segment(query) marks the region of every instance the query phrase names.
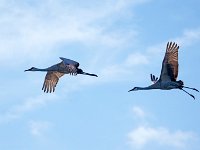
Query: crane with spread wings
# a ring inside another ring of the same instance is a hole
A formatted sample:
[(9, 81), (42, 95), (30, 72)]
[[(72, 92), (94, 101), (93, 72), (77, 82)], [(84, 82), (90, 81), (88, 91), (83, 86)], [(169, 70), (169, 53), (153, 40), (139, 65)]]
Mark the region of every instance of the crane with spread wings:
[(177, 81), (178, 73), (178, 52), (179, 46), (174, 42), (168, 42), (166, 48), (166, 50), (164, 58), (162, 63), (162, 67), (160, 77), (159, 79), (153, 75), (151, 74), (150, 76), (153, 83), (153, 84), (147, 87), (134, 87), (133, 89), (129, 90), (129, 92), (132, 91), (143, 90), (160, 89), (164, 90), (179, 89), (183, 91), (188, 94), (195, 99), (195, 97), (191, 94), (189, 93), (185, 90), (182, 88), (186, 88), (194, 90), (198, 92), (199, 92), (197, 89), (189, 87), (184, 86), (184, 84), (182, 80)]
[(26, 71), (42, 71), (47, 72), (43, 85), (42, 90), (47, 93), (50, 92), (50, 93), (55, 91), (55, 88), (58, 82), (60, 77), (61, 77), (65, 74), (75, 75), (80, 74), (93, 76), (98, 77), (96, 74), (92, 74), (84, 72), (82, 71), (84, 70), (77, 68), (79, 67), (79, 63), (75, 61), (61, 57), (60, 58), (62, 61), (59, 63), (47, 68), (43, 69), (41, 69), (33, 67), (29, 69), (25, 70)]

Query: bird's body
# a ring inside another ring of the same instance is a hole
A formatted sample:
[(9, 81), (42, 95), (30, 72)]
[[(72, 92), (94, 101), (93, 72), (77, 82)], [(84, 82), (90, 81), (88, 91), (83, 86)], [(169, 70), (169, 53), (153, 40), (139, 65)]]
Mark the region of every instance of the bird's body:
[(151, 74), (151, 80), (153, 83), (153, 84), (147, 87), (134, 87), (133, 89), (129, 90), (129, 92), (131, 91), (144, 90), (159, 89), (164, 90), (179, 89), (185, 92), (194, 98), (195, 98), (194, 96), (183, 89), (184, 88), (186, 88), (194, 90), (199, 92), (197, 89), (184, 86), (184, 84), (182, 80), (177, 81), (178, 73), (178, 51), (179, 47), (176, 43), (168, 42), (167, 45), (165, 55), (162, 63), (162, 67), (160, 77), (159, 79), (155, 77), (155, 76)]
[(84, 72), (80, 69), (77, 67), (79, 67), (79, 63), (75, 61), (61, 57), (59, 58), (63, 61), (59, 63), (47, 68), (43, 69), (41, 69), (33, 67), (24, 71), (42, 71), (47, 72), (46, 77), (45, 75), (45, 80), (43, 85), (42, 90), (44, 90), (44, 92), (50, 92), (50, 93), (55, 91), (55, 88), (58, 82), (60, 77), (61, 77), (65, 74), (75, 75), (80, 74), (94, 76), (98, 77), (97, 76), (97, 75)]

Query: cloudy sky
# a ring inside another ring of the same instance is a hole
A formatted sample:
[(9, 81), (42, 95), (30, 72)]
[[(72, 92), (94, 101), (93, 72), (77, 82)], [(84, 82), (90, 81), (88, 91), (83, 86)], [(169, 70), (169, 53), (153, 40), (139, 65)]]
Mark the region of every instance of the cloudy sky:
[[(200, 150), (200, 94), (194, 91), (188, 91), (196, 97), (196, 101), (183, 92), (178, 90), (165, 91), (157, 90), (148, 91), (126, 92), (135, 86), (146, 86), (151, 84), (150, 79), (150, 73), (159, 76), (167, 41), (175, 41), (180, 45), (179, 56), (179, 79), (183, 80), (186, 86), (200, 88), (200, 80), (198, 80), (200, 59), (200, 13), (199, 9), (200, 1), (196, 0), (185, 1), (181, 0), (97, 0), (86, 0), (82, 1), (76, 0), (0, 0), (0, 66), (1, 70), (0, 81), (0, 149), (5, 150), (131, 150)], [(60, 62), (60, 56), (78, 61), (81, 68), (87, 72), (95, 73), (100, 77), (80, 76), (72, 76), (66, 75), (61, 78), (56, 88), (56, 92), (52, 94), (46, 94), (41, 90), (45, 74), (44, 72), (23, 72), (32, 66), (44, 68)]]

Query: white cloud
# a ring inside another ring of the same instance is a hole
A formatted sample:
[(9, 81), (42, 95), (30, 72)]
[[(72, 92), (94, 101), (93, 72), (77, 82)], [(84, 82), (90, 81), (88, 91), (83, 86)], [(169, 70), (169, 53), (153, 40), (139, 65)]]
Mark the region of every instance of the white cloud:
[(16, 105), (12, 107), (3, 114), (3, 112), (0, 116), (0, 123), (10, 121), (14, 119), (16, 119), (20, 117), (25, 113), (33, 110), (39, 107), (46, 105), (48, 102), (53, 101), (57, 99), (56, 95), (52, 94), (50, 95), (43, 95), (33, 98), (29, 98), (26, 100), (21, 104)]
[(196, 43), (200, 41), (200, 28), (195, 28), (197, 29), (189, 29), (184, 31), (182, 36), (180, 37), (175, 38), (174, 41), (176, 41), (182, 46), (189, 46), (193, 44), (194, 43)]
[(149, 2), (151, 0), (119, 0), (116, 2), (115, 9), (117, 11), (118, 11), (127, 7), (133, 5), (141, 4)]
[(191, 145), (192, 142), (198, 138), (196, 134), (192, 132), (188, 131), (183, 131), (179, 129), (177, 130), (172, 131), (168, 128), (163, 126), (153, 127), (150, 125), (151, 123), (149, 116), (153, 116), (146, 112), (145, 110), (138, 106), (134, 106), (132, 110), (133, 110), (134, 116), (138, 117), (139, 118), (137, 121), (138, 125), (131, 131), (128, 134), (128, 142), (134, 150), (135, 149), (146, 149), (147, 146), (151, 145), (162, 147), (169, 147), (177, 149), (183, 149)]
[(114, 80), (120, 76), (122, 76), (127, 73), (127, 72), (126, 68), (122, 65), (118, 64), (120, 65), (111, 65), (106, 67), (101, 70), (101, 76), (104, 77), (105, 82), (106, 81), (110, 80), (111, 82), (112, 78)]
[(195, 139), (195, 137), (194, 133), (191, 132), (179, 131), (172, 132), (168, 129), (164, 127), (155, 128), (151, 127), (149, 127), (141, 126), (137, 128), (130, 132), (128, 136), (130, 141), (129, 141), (130, 143), (133, 147), (142, 148), (148, 144), (151, 143), (157, 144), (163, 146), (168, 146), (178, 148), (185, 148), (188, 143), (189, 142)]
[(151, 47), (147, 47), (146, 53), (150, 56), (156, 58), (156, 55), (160, 55), (162, 54), (164, 58), (165, 49), (167, 44), (167, 42), (173, 41), (171, 42), (175, 42), (181, 47), (191, 46), (191, 45), (196, 43), (200, 41), (200, 28), (195, 28), (193, 29), (188, 29), (183, 31), (182, 35), (173, 38), (158, 44), (150, 46)]
[[(118, 7), (117, 12), (118, 13), (122, 11), (125, 12), (124, 9), (131, 4), (129, 0), (125, 3), (120, 0), (116, 1), (102, 1), (99, 5), (95, 5), (90, 4), (92, 7), (86, 7), (82, 4), (76, 5), (80, 1), (71, 2), (67, 3), (63, 3), (63, 1), (53, 1), (47, 0), (42, 2), (36, 1), (31, 3), (22, 1), (18, 2), (13, 1), (9, 2), (4, 1), (1, 5), (2, 9), (5, 10), (1, 13), (0, 28), (0, 38), (1, 46), (0, 55), (1, 56), (0, 64), (6, 64), (7, 61), (18, 60), (15, 64), (19, 63), (23, 63), (27, 59), (31, 60), (32, 59), (36, 61), (42, 52), (44, 59), (48, 59), (51, 55), (55, 55), (56, 51), (53, 51), (54, 48), (65, 43), (79, 42), (83, 44), (96, 45), (103, 45), (107, 47), (113, 47), (123, 45), (127, 42), (127, 37), (129, 40), (129, 34), (131, 31), (127, 32), (125, 37), (124, 35), (125, 29), (123, 32), (119, 32), (110, 28), (112, 25), (115, 19), (111, 19), (112, 15), (116, 15), (116, 7)], [(105, 22), (102, 25), (99, 25), (99, 22)], [(134, 3), (131, 5), (135, 5)]]
[(48, 130), (52, 127), (52, 123), (51, 123), (47, 121), (30, 121), (29, 124), (30, 129), (30, 133), (34, 136), (40, 137), (44, 135), (47, 130)]
[(125, 63), (127, 66), (132, 66), (137, 65), (148, 64), (149, 62), (148, 57), (147, 59), (147, 55), (142, 54), (138, 52), (136, 53), (130, 54), (126, 60)]
[(146, 112), (144, 112), (144, 111), (141, 107), (137, 106), (134, 106), (132, 110), (133, 110), (134, 115), (140, 118), (144, 118), (146, 116)]

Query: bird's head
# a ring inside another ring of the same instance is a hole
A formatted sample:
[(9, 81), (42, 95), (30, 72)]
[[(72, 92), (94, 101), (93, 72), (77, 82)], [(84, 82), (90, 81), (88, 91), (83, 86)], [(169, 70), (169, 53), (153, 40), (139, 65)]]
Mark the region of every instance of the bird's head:
[(34, 71), (38, 68), (32, 67), (30, 69), (24, 70), (27, 71)]
[(78, 68), (77, 71), (78, 74), (82, 74), (83, 72), (83, 70)]
[(139, 87), (134, 87), (134, 88), (128, 91), (128, 92), (135, 91), (139, 90)]

